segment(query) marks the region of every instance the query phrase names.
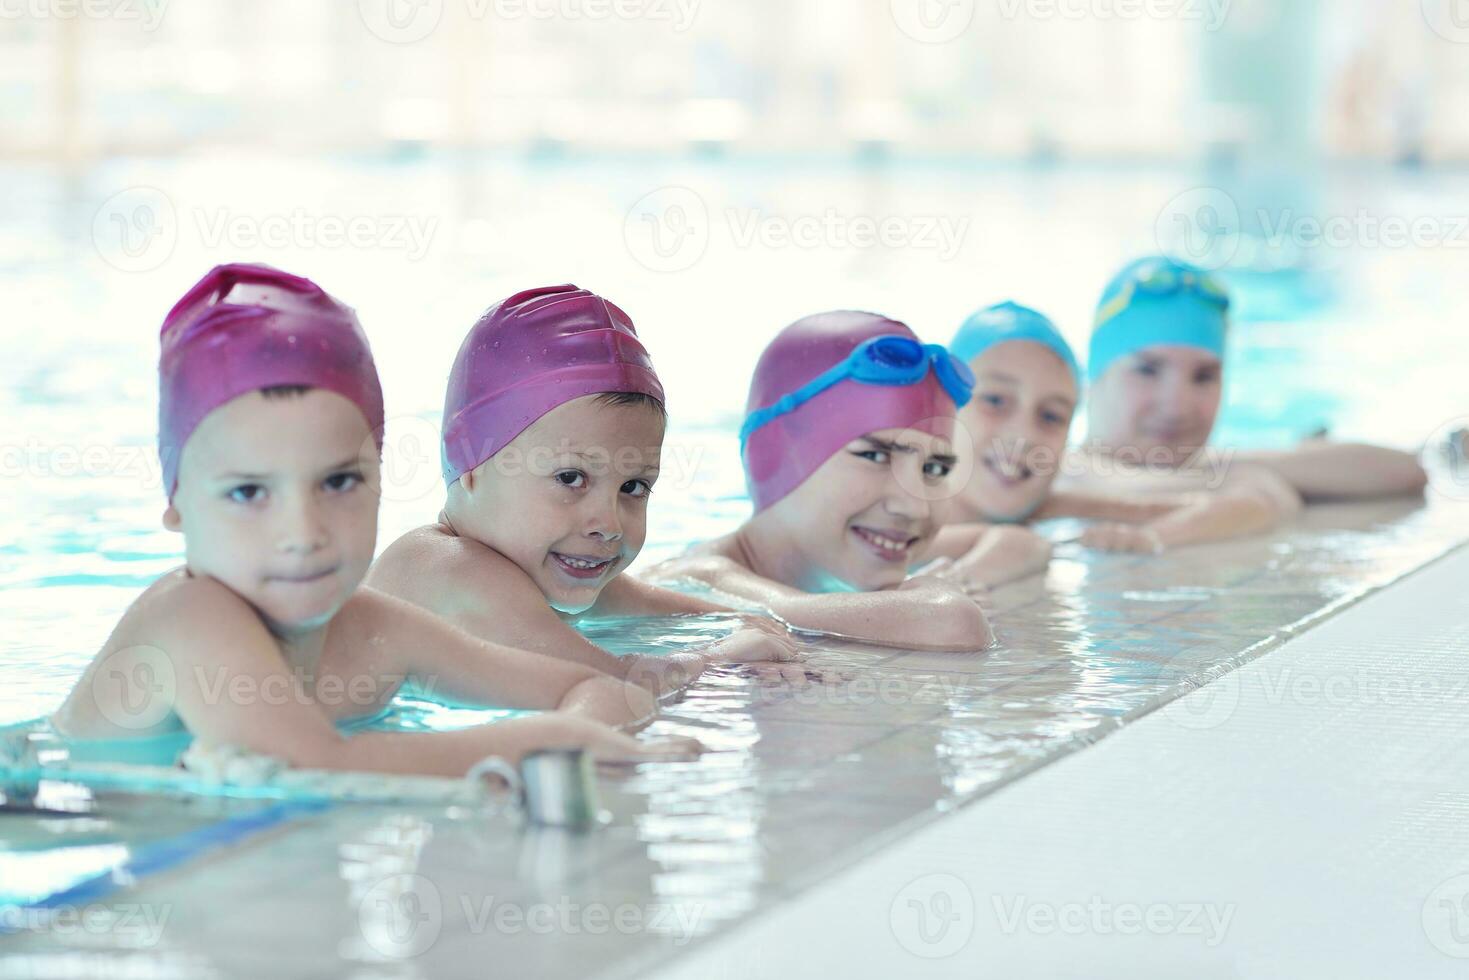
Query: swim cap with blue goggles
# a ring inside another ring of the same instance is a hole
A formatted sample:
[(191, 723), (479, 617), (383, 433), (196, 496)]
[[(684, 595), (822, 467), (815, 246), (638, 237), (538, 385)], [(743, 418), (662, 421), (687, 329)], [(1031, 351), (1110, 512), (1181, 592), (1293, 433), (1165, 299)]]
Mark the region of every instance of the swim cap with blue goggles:
[(1165, 345), (1193, 346), (1224, 357), (1230, 295), (1223, 283), (1205, 270), (1163, 257), (1150, 257), (1130, 263), (1108, 284), (1096, 311), (1087, 368), (1089, 381), (1096, 381), (1115, 360), (1147, 347)]
[(921, 383), (931, 369), (945, 391), (959, 408), (970, 400), (975, 379), (969, 367), (938, 344), (923, 344), (913, 338), (901, 335), (885, 335), (862, 341), (844, 360), (769, 406), (756, 410), (747, 417), (740, 431), (742, 448), (752, 434), (765, 425), (791, 412), (846, 379), (872, 385), (905, 386)]

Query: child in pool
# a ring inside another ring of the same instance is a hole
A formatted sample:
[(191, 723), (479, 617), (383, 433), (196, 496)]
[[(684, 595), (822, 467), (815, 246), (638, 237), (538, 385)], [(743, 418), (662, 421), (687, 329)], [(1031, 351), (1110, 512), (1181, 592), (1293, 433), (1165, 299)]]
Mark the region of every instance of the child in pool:
[(641, 582), (624, 574), (645, 543), (649, 497), (657, 479), (665, 426), (664, 391), (631, 321), (619, 308), (590, 292), (567, 285), (522, 291), (488, 310), (469, 332), (454, 363), (446, 394), (442, 443), (447, 499), (436, 523), (410, 531), (383, 551), (368, 577), (370, 585), (429, 609), (474, 634), (647, 683), (661, 692), (692, 680), (709, 662), (786, 663), (763, 670), (797, 671), (795, 647), (775, 630), (744, 629), (702, 653), (617, 657), (591, 643), (570, 625), (583, 617), (676, 615), (729, 611), (723, 607)]
[[(1217, 493), (1187, 493), (1152, 496), (1053, 491), (1081, 390), (1081, 374), (1069, 345), (1045, 315), (1014, 303), (1002, 303), (976, 312), (963, 324), (949, 346), (951, 353), (967, 362), (976, 379), (973, 399), (959, 413), (959, 474), (963, 477), (954, 496), (944, 503), (945, 524), (929, 554), (957, 559), (945, 573), (972, 586), (993, 586), (1043, 570), (1049, 560), (1050, 543), (1017, 525), (1056, 517), (1080, 517), (1102, 522), (1086, 529), (1081, 542), (1105, 550), (1132, 550), (1131, 541), (1145, 542), (1153, 551), (1255, 532), (1270, 527), (1291, 513), (1289, 489), (1277, 485), (1272, 493), (1241, 479)], [(1260, 483), (1273, 482), (1269, 474), (1259, 474)]]
[(979, 650), (992, 644), (991, 630), (980, 607), (955, 584), (928, 577), (905, 581), (910, 565), (939, 530), (933, 505), (953, 464), (954, 411), (970, 397), (967, 370), (939, 347), (921, 345), (907, 325), (870, 313), (843, 311), (809, 316), (787, 327), (765, 348), (754, 373), (742, 433), (742, 456), (756, 514), (737, 530), (658, 567), (654, 574), (669, 578), (693, 578), (765, 605), (792, 625), (910, 649)]
[[(658, 758), (695, 749), (685, 741), (643, 744), (609, 726), (644, 721), (655, 707), (647, 692), (586, 668), (476, 639), (404, 601), (359, 586), (375, 546), (383, 406), (379, 379), (355, 314), (309, 281), (260, 265), (225, 265), (211, 271), (175, 305), (162, 327), (160, 449), (169, 501), (163, 524), (184, 534), (186, 564), (150, 586), (130, 607), (51, 723), (61, 735), (78, 739), (132, 739), (190, 733), (201, 745), (234, 745), (308, 768), (461, 775), (489, 754), (514, 759), (536, 747), (577, 745), (608, 759)], [(454, 702), (559, 711), (453, 733), (366, 732), (343, 738), (337, 725), (381, 712), (403, 685), (416, 685)]]
[(1203, 270), (1160, 256), (1129, 263), (1106, 288), (1097, 309), (1089, 356), (1088, 440), (1083, 449), (1093, 464), (1074, 468), (1090, 475), (1066, 479), (1066, 489), (1130, 487), (1146, 491), (1190, 490), (1218, 482), (1221, 463), (1227, 479), (1263, 470), (1275, 475), (1305, 502), (1360, 499), (1422, 492), (1428, 478), (1414, 455), (1389, 448), (1312, 439), (1284, 451), (1226, 451), (1214, 458), (1205, 450), (1220, 407), (1229, 298), (1224, 286)]

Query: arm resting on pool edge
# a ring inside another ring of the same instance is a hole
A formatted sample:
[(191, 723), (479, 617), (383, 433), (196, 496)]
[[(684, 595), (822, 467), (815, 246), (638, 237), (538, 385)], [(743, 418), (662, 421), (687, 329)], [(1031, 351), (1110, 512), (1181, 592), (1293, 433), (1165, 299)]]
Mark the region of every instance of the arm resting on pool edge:
[(1237, 470), (1227, 487), (1222, 490), (1169, 497), (1173, 508), (1163, 516), (1140, 524), (1107, 522), (1093, 525), (1082, 534), (1081, 544), (1101, 550), (1152, 553), (1188, 545), (1201, 544), (1256, 534), (1272, 529), (1300, 512), (1304, 504), (1295, 490), (1270, 469)]
[[(458, 776), (486, 755), (503, 755), (513, 760), (533, 748), (557, 746), (584, 746), (608, 760), (686, 756), (697, 747), (685, 740), (645, 744), (589, 718), (558, 712), (459, 731), (426, 733), (370, 732), (344, 737), (304, 687), (302, 675), (290, 668), (259, 616), (243, 600), (218, 583), (199, 579), (192, 588), (175, 590), (165, 615), (155, 619), (145, 640), (167, 656), (176, 681), (171, 708), (203, 747), (228, 745), (281, 760), (296, 767)], [(384, 644), (370, 648), (381, 653), (353, 669), (384, 687), (378, 696), (387, 696), (401, 665)], [(580, 683), (574, 681), (538, 698), (554, 703), (576, 699)], [(284, 683), (292, 696), (263, 696)]]
[(412, 603), (371, 589), (361, 588), (343, 609), (355, 618), (348, 628), (361, 638), (348, 637), (347, 643), (361, 644), (372, 636), (409, 683), (433, 700), (449, 704), (567, 711), (613, 726), (640, 726), (656, 714), (656, 704), (648, 690), (588, 666), (480, 639)]
[(1053, 548), (1049, 541), (1027, 528), (1017, 525), (998, 525), (979, 523), (948, 524), (940, 529), (926, 555), (926, 559), (947, 558), (954, 559), (941, 574), (969, 589), (981, 590), (994, 588), (1044, 572), (1048, 566)]
[(1310, 441), (1289, 450), (1241, 453), (1236, 458), (1237, 462), (1267, 467), (1288, 482), (1305, 501), (1344, 501), (1421, 493), (1427, 485), (1428, 479), (1416, 456), (1399, 450), (1369, 444)]
[(617, 656), (597, 646), (561, 618), (532, 579), (509, 559), (477, 542), (460, 539), (404, 538), (391, 545), (369, 573), (366, 589), (421, 608), (482, 641), (505, 645), (625, 680), (635, 680), (660, 696), (674, 694), (697, 678), (707, 663), (701, 655), (692, 653)]
[(698, 555), (669, 561), (657, 569), (660, 576), (693, 578), (728, 593), (761, 603), (793, 627), (886, 646), (918, 650), (953, 651), (975, 651), (989, 648), (994, 637), (983, 611), (959, 586), (923, 579), (894, 589), (874, 592), (808, 593), (758, 575), (728, 557), (713, 555)]

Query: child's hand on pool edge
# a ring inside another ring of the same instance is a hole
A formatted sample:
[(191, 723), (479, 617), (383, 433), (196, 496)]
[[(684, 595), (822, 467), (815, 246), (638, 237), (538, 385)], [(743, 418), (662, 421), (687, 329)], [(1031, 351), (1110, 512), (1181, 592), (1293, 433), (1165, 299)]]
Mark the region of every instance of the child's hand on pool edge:
[(1100, 523), (1087, 528), (1080, 537), (1080, 542), (1083, 546), (1098, 550), (1113, 552), (1156, 555), (1162, 554), (1165, 549), (1164, 543), (1156, 531), (1147, 526), (1110, 523)]
[(715, 664), (797, 663), (805, 659), (793, 641), (786, 636), (757, 629), (742, 629), (712, 645), (703, 653), (707, 663)]
[(641, 740), (622, 733), (611, 733), (588, 745), (597, 765), (613, 767), (652, 762), (681, 762), (697, 760), (707, 747), (696, 739), (684, 736), (667, 736)]
[(633, 655), (622, 658), (626, 666), (622, 679), (648, 691), (661, 700), (676, 695), (694, 682), (708, 665), (707, 659), (699, 653), (674, 653), (666, 655)]

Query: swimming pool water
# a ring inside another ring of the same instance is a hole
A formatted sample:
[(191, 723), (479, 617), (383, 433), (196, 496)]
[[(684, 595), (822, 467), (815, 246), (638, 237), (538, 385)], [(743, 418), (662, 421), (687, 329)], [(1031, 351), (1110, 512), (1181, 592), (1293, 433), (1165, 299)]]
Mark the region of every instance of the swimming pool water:
[[(51, 710), (139, 590), (180, 560), (180, 539), (163, 530), (154, 459), (156, 326), (169, 303), (212, 262), (255, 258), (308, 273), (358, 307), (383, 371), (395, 478), (384, 501), (379, 544), (435, 516), (441, 493), (433, 438), (444, 373), (464, 329), (489, 302), (533, 283), (571, 280), (617, 299), (637, 320), (667, 383), (673, 420), (642, 567), (733, 526), (747, 511), (734, 436), (749, 368), (772, 332), (801, 314), (841, 306), (884, 309), (938, 340), (972, 307), (1009, 297), (1048, 309), (1078, 342), (1093, 295), (1123, 256), (1150, 250), (1155, 204), (1198, 178), (1188, 174), (664, 162), (517, 162), (306, 165), (271, 160), (112, 164), (71, 186), (20, 171), (8, 185), (34, 203), (12, 230), (36, 243), (0, 269), (13, 325), (0, 333), (0, 553), (0, 725)], [(206, 913), (219, 901), (239, 902), (220, 961), (247, 961), (246, 921), (276, 922), (293, 902), (342, 911), (348, 854), (379, 848), (384, 835), (421, 839), (411, 863), (438, 881), (526, 896), (525, 869), (564, 868), (559, 887), (589, 901), (611, 889), (699, 905), (705, 932), (806, 881), (914, 817), (954, 806), (1114, 727), (1272, 642), (1298, 622), (1430, 560), (1469, 531), (1454, 501), (1431, 495), (1428, 503), (1317, 512), (1282, 536), (1149, 561), (1092, 556), (1063, 545), (1049, 575), (988, 597), (1002, 646), (982, 658), (934, 657), (826, 641), (812, 650), (815, 661), (851, 672), (851, 683), (792, 690), (762, 684), (736, 669), (713, 669), (655, 728), (697, 736), (716, 751), (698, 763), (646, 769), (607, 787), (617, 820), (605, 835), (547, 859), (547, 845), (496, 824), (449, 821), (433, 809), (339, 812), (295, 831), (267, 855), (243, 851), (209, 879), (170, 878), (182, 917), (152, 965), (212, 956)], [(1346, 253), (1315, 255), (1308, 267), (1268, 275), (1231, 273), (1242, 291), (1221, 438), (1240, 444), (1281, 445), (1315, 429), (1410, 446), (1462, 409), (1456, 326), (1442, 311), (1451, 255)], [(169, 260), (143, 274), (109, 267), (88, 238), (95, 203), (137, 182), (165, 186), (184, 219), (223, 184), (222, 170), (238, 179), (230, 206), (251, 215), (327, 200), (343, 211), (390, 207), (441, 217), (439, 235), (425, 259), (307, 249), (212, 250), (183, 230)], [(645, 268), (623, 239), (628, 208), (650, 190), (694, 186), (716, 219), (730, 205), (795, 216), (836, 203), (858, 213), (967, 213), (974, 229), (953, 259), (901, 251), (741, 247), (721, 230), (700, 262), (673, 274)], [(100, 827), (46, 866), (59, 879), (123, 859), (155, 829), (192, 827), (187, 807), (105, 796)], [(618, 650), (680, 649), (731, 628), (718, 618), (591, 625), (589, 636)], [(302, 965), (370, 961), (357, 920), (330, 915), (313, 936), (278, 922)], [(456, 727), (488, 716), (419, 703), (401, 706), (403, 727)], [(29, 863), (50, 830), (29, 822), (0, 842), (0, 860)], [(568, 942), (564, 956), (600, 963), (658, 940), (641, 934), (614, 948)], [(1369, 191), (1384, 209), (1423, 194), (1413, 177), (1386, 177)], [(289, 853), (298, 893), (265, 906)], [(263, 187), (291, 186), (300, 201), (263, 201)], [(508, 939), (509, 963), (526, 951)]]

